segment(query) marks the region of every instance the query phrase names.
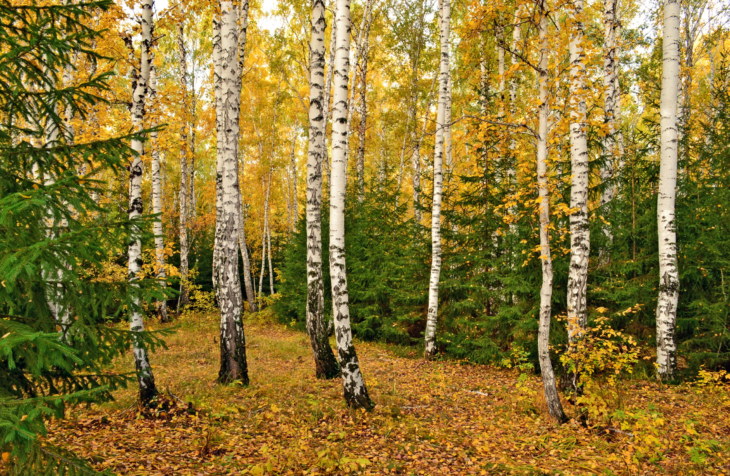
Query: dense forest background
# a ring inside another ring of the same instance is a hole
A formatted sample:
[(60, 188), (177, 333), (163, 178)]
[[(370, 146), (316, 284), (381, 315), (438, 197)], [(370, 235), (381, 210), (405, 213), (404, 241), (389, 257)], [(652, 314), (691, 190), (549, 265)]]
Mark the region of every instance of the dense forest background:
[[(658, 380), (677, 385), (696, 380), (724, 385), (730, 372), (730, 10), (714, 0), (632, 1), (424, 0), (257, 1), (139, 0), (68, 2), (0, 0), (0, 382), (0, 446), (4, 464), (13, 459), (18, 474), (43, 465), (51, 474), (78, 460), (68, 449), (38, 443), (49, 419), (63, 416), (69, 406), (108, 401), (121, 387), (137, 387), (144, 417), (155, 418), (180, 404), (156, 386), (154, 358), (180, 323), (187, 338), (191, 319), (219, 318), (219, 335), (211, 334), (220, 351), (219, 384), (249, 385), (245, 324), (253, 321), (258, 338), (273, 339), (260, 323), (308, 332), (318, 379), (342, 376), (346, 404), (353, 408), (373, 409), (352, 340), (388, 343), (431, 360), (519, 369), (520, 384), (541, 373), (547, 410), (558, 422), (567, 421), (552, 376), (554, 364), (559, 390), (584, 426), (608, 432), (653, 413), (617, 414), (599, 387), (618, 389), (616, 378)], [(133, 348), (134, 371), (110, 371)], [(702, 456), (707, 457), (721, 445), (714, 440)], [(666, 199), (673, 203), (667, 225)], [(676, 247), (665, 237), (676, 231)]]

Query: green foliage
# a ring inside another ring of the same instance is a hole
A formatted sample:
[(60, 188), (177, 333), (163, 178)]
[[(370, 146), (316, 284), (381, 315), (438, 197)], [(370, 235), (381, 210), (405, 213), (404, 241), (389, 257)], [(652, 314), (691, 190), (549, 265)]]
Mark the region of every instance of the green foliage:
[(109, 400), (111, 391), (127, 384), (132, 376), (107, 373), (103, 367), (129, 348), (134, 339), (153, 349), (162, 344), (159, 335), (119, 330), (106, 325), (108, 320), (124, 316), (131, 308), (166, 296), (154, 280), (138, 281), (140, 286), (130, 286), (125, 277), (108, 277), (104, 266), (123, 259), (127, 244), (134, 235), (149, 239), (148, 218), (129, 223), (124, 214), (103, 209), (94, 198), (103, 183), (95, 179), (102, 173), (119, 179), (132, 152), (128, 145), (131, 136), (75, 144), (68, 122), (69, 115), (84, 119), (91, 108), (102, 101), (109, 75), (102, 73), (72, 84), (63, 84), (62, 75), (75, 57), (95, 61), (103, 59), (90, 48), (100, 33), (87, 26), (95, 14), (111, 5), (108, 0), (80, 4), (15, 6), (0, 1), (0, 198), (0, 406), (0, 452), (9, 453), (11, 474), (67, 474), (92, 472), (86, 464), (67, 452), (41, 443), (38, 436), (45, 434), (45, 421), (51, 417), (62, 417), (68, 405)]
[[(360, 203), (353, 199), (347, 211), (348, 228), (346, 237), (349, 299), (354, 334), (365, 340), (379, 340), (402, 344), (420, 343), (425, 321), (425, 306), (428, 277), (428, 251), (425, 245), (428, 241), (423, 228), (404, 218), (406, 204), (397, 206), (392, 184), (381, 184)], [(281, 297), (275, 301), (275, 309), (282, 322), (304, 327), (306, 303), (306, 231), (303, 219), (284, 248), (283, 259), (279, 274), (280, 279), (279, 290)], [(323, 206), (323, 269), (326, 313), (331, 310), (331, 298), (328, 259), (328, 206)]]

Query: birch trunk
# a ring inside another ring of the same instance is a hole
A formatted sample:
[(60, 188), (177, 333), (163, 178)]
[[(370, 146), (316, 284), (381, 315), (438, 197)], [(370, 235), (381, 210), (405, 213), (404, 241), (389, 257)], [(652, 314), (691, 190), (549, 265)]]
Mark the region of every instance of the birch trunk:
[(242, 193), (240, 196), (239, 217), (239, 224), (238, 243), (242, 258), (243, 266), (244, 286), (249, 307), (250, 312), (257, 312), (258, 306), (252, 277), (250, 257), (248, 251), (245, 232), (245, 210)]
[(441, 266), (441, 208), (443, 175), (442, 168), (446, 147), (446, 141), (447, 129), (451, 128), (447, 121), (448, 114), (447, 109), (450, 105), (449, 97), (449, 70), (450, 0), (440, 0), (440, 47), (439, 96), (437, 113), (435, 146), (433, 172), (433, 198), (431, 228), (432, 258), (429, 287), (428, 304), (428, 310), (425, 333), (425, 359), (432, 359), (436, 353), (436, 331), (438, 311), (438, 297)]
[(322, 104), (324, 145), (322, 160), (322, 164), (327, 177), (327, 184), (331, 183), (331, 169), (328, 144), (327, 127), (329, 121), (332, 113), (332, 86), (334, 74), (335, 44), (336, 44), (337, 24), (334, 18), (330, 32), (330, 50), (328, 60), (326, 66), (326, 79), (324, 87)]
[(272, 257), (271, 234), (271, 227), (268, 223), (266, 237), (267, 235), (267, 256), (269, 272), (270, 295), (275, 294), (274, 281), (274, 273), (272, 263)]
[[(155, 257), (156, 261), (155, 272), (159, 285), (165, 287), (167, 277), (166, 272), (165, 253), (164, 234), (162, 220), (162, 213), (163, 209), (162, 198), (162, 182), (161, 161), (158, 140), (158, 132), (150, 132), (151, 152), (152, 206), (155, 217), (153, 223), (153, 229), (155, 245)], [(149, 97), (151, 106), (156, 107), (157, 94), (156, 87), (156, 72), (154, 66), (151, 66), (150, 76)], [(156, 302), (156, 308), (158, 316), (161, 322), (169, 322), (166, 300)], [(152, 126), (157, 125), (153, 123)]]
[[(258, 308), (255, 291), (253, 287), (253, 280), (250, 259), (247, 246), (245, 231), (245, 219), (243, 193), (240, 191), (238, 220), (239, 222), (238, 244), (242, 258), (244, 286), (249, 307), (250, 312), (257, 312)], [(242, 76), (245, 63), (247, 38), (249, 7), (249, 0), (242, 0), (239, 6), (239, 21), (238, 54), (239, 64), (238, 87), (239, 95), (242, 87)], [(240, 167), (240, 173), (243, 174), (244, 159), (241, 156)]]
[(660, 173), (657, 204), (659, 267), (659, 291), (656, 315), (657, 337), (657, 362), (659, 379), (670, 380), (674, 377), (676, 367), (676, 350), (675, 333), (676, 315), (679, 293), (679, 281), (677, 257), (675, 207), (677, 172), (678, 139), (677, 118), (679, 84), (679, 23), (680, 7), (679, 0), (666, 0), (664, 5), (663, 60), (661, 99)]
[(358, 146), (356, 156), (357, 198), (360, 203), (364, 200), (365, 186), (364, 173), (364, 157), (366, 136), (367, 118), (367, 79), (369, 48), (369, 35), (372, 19), (372, 12), (373, 0), (367, 0), (364, 11), (359, 33), (356, 51), (355, 80), (353, 86), (353, 92), (357, 91), (357, 104), (354, 109), (356, 109), (359, 115), (358, 132)]
[(263, 285), (266, 267), (267, 246), (268, 242), (267, 238), (269, 225), (269, 203), (271, 179), (271, 171), (269, 171), (268, 179), (265, 186), (264, 216), (262, 232), (262, 254), (259, 284), (259, 298), (263, 298)]
[(583, 49), (584, 35), (582, 18), (583, 14), (583, 0), (574, 0), (569, 48), (570, 52), (570, 113), (571, 179), (570, 206), (572, 211), (569, 217), (571, 248), (567, 293), (567, 327), (569, 343), (572, 347), (581, 338), (587, 325), (586, 294), (590, 245), (588, 209), (589, 163), (586, 130), (586, 79), (585, 58)]
[(188, 95), (188, 81), (187, 52), (185, 43), (183, 22), (178, 25), (178, 41), (179, 73), (183, 83), (182, 100), (182, 108), (184, 117), (180, 129), (180, 170), (179, 207), (179, 227), (178, 232), (180, 245), (180, 285), (177, 309), (181, 312), (189, 303), (189, 247), (188, 236), (189, 196), (191, 179), (190, 175), (188, 153), (188, 136), (189, 120), (187, 116), (189, 112)]
[(553, 278), (549, 232), (550, 217), (549, 212), (549, 188), (547, 170), (549, 105), (548, 100), (548, 42), (547, 38), (548, 20), (545, 4), (545, 0), (540, 0), (539, 6), (540, 12), (539, 28), (540, 48), (540, 55), (538, 67), (539, 83), (539, 98), (540, 104), (538, 113), (539, 119), (537, 145), (537, 173), (539, 204), (539, 227), (542, 273), (542, 283), (540, 291), (540, 301), (538, 339), (538, 355), (546, 401), (550, 415), (559, 422), (563, 422), (567, 420), (558, 395), (555, 378), (549, 351), (549, 343)]
[[(326, 153), (326, 104), (324, 86), (325, 62), (325, 50), (324, 35), (326, 27), (324, 0), (313, 0), (311, 16), (310, 57), (309, 83), (310, 87), (309, 132), (307, 165), (306, 214), (307, 242), (307, 291), (306, 324), (314, 359), (316, 377), (322, 379), (336, 378), (339, 374), (339, 368), (329, 343), (328, 334), (328, 327), (324, 314), (324, 292), (322, 260), (321, 218), (322, 196), (322, 166)], [(334, 41), (331, 47), (334, 52)]]
[(371, 409), (374, 405), (369, 396), (361, 371), (357, 355), (352, 340), (346, 270), (345, 231), (346, 157), (348, 146), (348, 87), (351, 20), (350, 19), (350, 0), (336, 0), (335, 20), (336, 24), (334, 96), (332, 142), (333, 146), (330, 189), (330, 267), (333, 307), (333, 316), (339, 361), (343, 381), (344, 399), (349, 407)]
[[(604, 107), (604, 121), (606, 129), (602, 144), (604, 159), (600, 172), (602, 181), (604, 185), (601, 196), (601, 206), (603, 207), (612, 201), (616, 194), (617, 189), (613, 181), (617, 166), (622, 162), (623, 150), (623, 139), (621, 131), (618, 125), (620, 120), (620, 91), (618, 77), (618, 49), (617, 42), (620, 32), (620, 23), (618, 19), (619, 0), (604, 0), (604, 86), (605, 90)], [(606, 225), (603, 229), (603, 232), (611, 243), (613, 236), (610, 227)]]
[[(143, 0), (141, 7), (141, 25), (142, 41), (140, 49), (140, 61), (139, 66), (134, 72), (131, 112), (133, 129), (137, 131), (144, 129), (145, 103), (147, 99), (151, 65), (151, 47), (153, 35), (153, 0)], [(143, 405), (148, 405), (157, 393), (154, 377), (150, 366), (146, 348), (139, 333), (144, 332), (144, 324), (141, 312), (141, 304), (137, 297), (133, 297), (130, 319), (130, 329), (136, 337), (133, 342), (133, 350), (140, 400)], [(131, 148), (136, 152), (129, 166), (129, 206), (128, 217), (133, 223), (138, 220), (143, 210), (141, 181), (143, 172), (142, 156), (143, 152), (143, 142), (139, 139), (132, 139)], [(129, 280), (133, 287), (139, 287), (138, 281), (142, 263), (140, 234), (134, 232), (128, 248), (128, 272)]]
[(221, 314), (220, 329), (220, 343), (221, 357), (218, 381), (224, 383), (239, 381), (246, 386), (249, 381), (247, 367), (242, 316), (243, 309), (238, 264), (238, 216), (240, 205), (240, 194), (238, 172), (238, 154), (240, 99), (240, 65), (238, 55), (238, 12), (232, 0), (220, 0), (218, 4), (220, 9), (215, 19), (215, 29), (214, 43), (218, 53), (214, 59), (218, 60), (215, 79), (217, 96), (217, 184), (219, 188), (216, 220), (215, 257), (218, 261), (216, 268), (217, 294)]

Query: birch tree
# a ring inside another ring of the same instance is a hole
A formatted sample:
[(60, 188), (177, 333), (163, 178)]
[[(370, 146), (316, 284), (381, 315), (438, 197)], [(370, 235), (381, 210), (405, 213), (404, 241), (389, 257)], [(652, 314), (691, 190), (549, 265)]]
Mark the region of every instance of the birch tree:
[(540, 46), (539, 61), (537, 70), (539, 82), (539, 99), (538, 122), (537, 151), (537, 174), (539, 205), (539, 217), (540, 257), (542, 269), (542, 282), (540, 290), (540, 298), (538, 340), (538, 356), (546, 401), (550, 415), (558, 421), (563, 423), (566, 419), (558, 393), (549, 350), (549, 344), (551, 313), (551, 306), (553, 287), (553, 272), (551, 254), (549, 230), (550, 221), (549, 204), (550, 199), (547, 167), (549, 123), (548, 72), (548, 55), (549, 49), (547, 33), (548, 27), (548, 14), (546, 7), (545, 0), (540, 0), (538, 6), (540, 18), (538, 26)]
[(346, 268), (345, 231), (346, 163), (349, 138), (348, 109), (348, 91), (350, 40), (351, 25), (349, 0), (336, 0), (335, 20), (337, 29), (335, 45), (332, 146), (332, 157), (330, 191), (330, 239), (329, 246), (334, 325), (345, 400), (349, 407), (371, 409), (374, 405), (370, 398), (361, 372), (358, 358), (352, 341)]
[(679, 0), (666, 0), (664, 6), (663, 47), (663, 58), (660, 112), (661, 116), (660, 123), (661, 132), (660, 141), (660, 166), (657, 205), (659, 265), (659, 290), (656, 314), (657, 344), (657, 363), (659, 379), (668, 380), (673, 379), (676, 368), (676, 353), (675, 330), (677, 308), (679, 293), (679, 276), (678, 272), (675, 209), (677, 173), (678, 135), (677, 121), (680, 65), (679, 64), (679, 23), (680, 7)]
[(326, 25), (324, 0), (312, 0), (311, 21), (309, 75), (309, 130), (307, 168), (306, 208), (307, 248), (307, 290), (306, 325), (313, 353), (317, 378), (329, 379), (339, 375), (339, 369), (328, 339), (328, 328), (324, 313), (324, 289), (322, 263), (321, 216), (322, 188), (322, 168), (326, 148), (324, 76), (325, 72), (325, 33)]
[(569, 217), (571, 246), (569, 273), (567, 287), (567, 326), (569, 342), (572, 346), (583, 335), (587, 322), (586, 297), (590, 243), (588, 212), (588, 195), (589, 163), (586, 129), (586, 80), (585, 57), (583, 48), (584, 34), (582, 18), (583, 14), (583, 0), (572, 0), (572, 20), (570, 24), (570, 129), (571, 181), (570, 202), (571, 212)]
[(356, 48), (356, 59), (353, 86), (353, 96), (356, 96), (356, 103), (353, 109), (358, 111), (359, 119), (357, 131), (358, 133), (358, 143), (356, 155), (357, 198), (361, 203), (364, 199), (365, 186), (364, 171), (364, 159), (367, 123), (367, 80), (369, 49), (369, 37), (372, 20), (373, 0), (366, 0), (365, 9), (358, 34), (358, 38)]
[(230, 0), (218, 0), (219, 10), (214, 21), (215, 78), (217, 129), (217, 208), (214, 258), (217, 262), (215, 273), (216, 291), (221, 314), (220, 327), (220, 345), (221, 357), (218, 381), (224, 383), (239, 381), (246, 386), (249, 382), (246, 358), (245, 341), (242, 318), (243, 308), (238, 263), (238, 236), (240, 197), (238, 166), (238, 154), (240, 99), (240, 66), (238, 54), (238, 6)]
[[(153, 228), (155, 247), (155, 274), (161, 286), (165, 287), (165, 282), (167, 277), (166, 271), (164, 235), (162, 220), (163, 203), (162, 200), (162, 176), (160, 151), (158, 141), (158, 135), (157, 131), (150, 132), (151, 152), (152, 211), (156, 215), (153, 222)], [(157, 96), (156, 71), (155, 67), (151, 66), (150, 76), (149, 95), (150, 101), (152, 108), (156, 108)], [(156, 308), (159, 319), (163, 322), (169, 322), (166, 299), (156, 302)], [(152, 64), (152, 57), (150, 61)]]
[(439, 80), (439, 94), (436, 125), (436, 133), (433, 172), (433, 198), (431, 227), (432, 259), (430, 275), (428, 302), (428, 310), (425, 334), (425, 358), (429, 359), (434, 357), (436, 353), (436, 331), (438, 311), (438, 301), (439, 283), (441, 268), (441, 210), (443, 175), (443, 163), (446, 152), (446, 145), (447, 130), (451, 128), (447, 120), (450, 116), (448, 109), (450, 105), (449, 71), (450, 67), (449, 48), (450, 24), (450, 0), (440, 0), (440, 57)]
[[(145, 105), (147, 99), (152, 61), (151, 50), (153, 35), (153, 0), (143, 0), (140, 5), (141, 41), (138, 67), (133, 68), (131, 115), (133, 128), (138, 131), (144, 129)], [(131, 222), (138, 221), (143, 210), (142, 194), (143, 156), (143, 142), (139, 137), (131, 140), (131, 147), (135, 153), (129, 166), (129, 206), (128, 215)], [(146, 405), (158, 394), (146, 349), (140, 336), (133, 340), (133, 349), (140, 401)], [(128, 248), (128, 274), (131, 285), (137, 286), (142, 263), (141, 242), (138, 233), (134, 233)], [(134, 333), (138, 334), (144, 331), (144, 323), (139, 300), (135, 298), (131, 309), (130, 320), (130, 330)], [(130, 37), (127, 37), (128, 46), (132, 46)]]
[[(606, 129), (602, 144), (604, 159), (600, 172), (603, 185), (601, 197), (601, 207), (605, 206), (612, 201), (616, 194), (616, 186), (612, 181), (617, 164), (621, 164), (623, 153), (623, 138), (619, 127), (620, 117), (620, 91), (618, 77), (618, 48), (617, 41), (620, 34), (620, 23), (618, 17), (619, 0), (604, 0), (604, 86), (605, 90), (604, 97), (604, 121)], [(612, 234), (610, 227), (606, 225), (603, 230), (608, 239), (612, 241)]]
[[(242, 258), (244, 286), (249, 306), (250, 312), (256, 312), (258, 308), (255, 291), (254, 292), (250, 257), (248, 251), (245, 230), (245, 220), (243, 192), (240, 195), (238, 217), (238, 243)], [(240, 91), (242, 87), (242, 76), (244, 69), (248, 28), (249, 0), (241, 0), (239, 7), (239, 17), (238, 56), (239, 63), (238, 90)], [(240, 164), (241, 168), (240, 172), (243, 173), (244, 160), (241, 156)]]
[(180, 127), (180, 186), (178, 195), (179, 209), (179, 227), (178, 231), (180, 247), (180, 285), (178, 303), (178, 310), (182, 310), (189, 302), (188, 282), (189, 278), (189, 259), (188, 222), (190, 203), (190, 184), (192, 177), (190, 169), (188, 138), (189, 123), (187, 117), (189, 111), (188, 94), (188, 81), (187, 52), (184, 35), (184, 26), (182, 22), (178, 24), (178, 40), (179, 74), (183, 84), (182, 97), (182, 107), (185, 118)]

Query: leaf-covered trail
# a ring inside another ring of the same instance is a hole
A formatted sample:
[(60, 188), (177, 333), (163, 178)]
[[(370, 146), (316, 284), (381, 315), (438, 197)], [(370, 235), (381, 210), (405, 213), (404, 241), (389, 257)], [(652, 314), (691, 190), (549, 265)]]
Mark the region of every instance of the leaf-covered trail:
[[(377, 344), (357, 344), (365, 377), (377, 406), (372, 413), (350, 411), (343, 406), (340, 381), (319, 381), (314, 378), (307, 335), (275, 324), (246, 323), (251, 384), (248, 388), (215, 385), (218, 361), (217, 321), (214, 315), (183, 320), (177, 333), (167, 339), (169, 348), (151, 356), (158, 384), (199, 411), (184, 412), (184, 406), (154, 418), (141, 418), (133, 407), (134, 390), (118, 391), (116, 403), (74, 411), (69, 420), (52, 424), (49, 439), (92, 459), (97, 467), (125, 474), (343, 474), (347, 473), (382, 474), (593, 474), (729, 474), (730, 420), (730, 396), (727, 389), (699, 389), (688, 386), (661, 389), (654, 383), (631, 382), (624, 386), (623, 408), (637, 411), (631, 431), (589, 430), (574, 422), (558, 427), (549, 420), (539, 393), (539, 379), (534, 375), (520, 381), (514, 371), (449, 362), (428, 362), (399, 355), (404, 351)], [(574, 416), (577, 410), (567, 404), (568, 414)]]

